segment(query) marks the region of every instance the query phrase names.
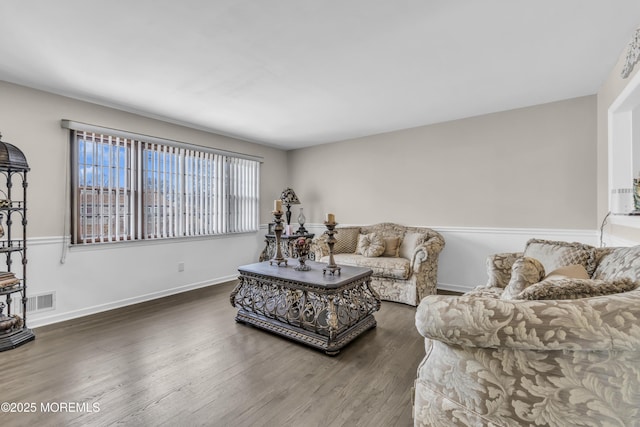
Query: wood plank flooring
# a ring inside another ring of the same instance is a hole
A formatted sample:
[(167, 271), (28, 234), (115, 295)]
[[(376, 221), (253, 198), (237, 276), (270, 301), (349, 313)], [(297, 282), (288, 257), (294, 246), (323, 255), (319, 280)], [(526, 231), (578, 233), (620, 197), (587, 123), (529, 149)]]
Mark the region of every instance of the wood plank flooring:
[[(385, 301), (375, 316), (379, 325), (350, 344), (334, 357), (252, 327), (234, 322), (236, 310), (229, 304), (229, 295), (235, 283), (230, 282), (124, 308), (36, 329), (36, 340), (16, 349), (0, 353), (0, 402), (31, 405), (32, 413), (0, 413), (0, 426), (392, 426), (411, 426), (411, 390), (418, 365), (424, 354), (424, 342), (414, 327), (415, 307)], [(76, 406), (62, 411), (65, 402)]]

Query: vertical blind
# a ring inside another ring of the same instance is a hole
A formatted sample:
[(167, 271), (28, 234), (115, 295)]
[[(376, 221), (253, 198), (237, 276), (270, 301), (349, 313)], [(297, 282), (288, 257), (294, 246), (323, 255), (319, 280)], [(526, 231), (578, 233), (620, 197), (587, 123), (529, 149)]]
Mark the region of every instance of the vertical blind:
[(200, 236), (257, 231), (259, 211), (259, 161), (249, 158), (241, 158), (221, 152), (179, 143), (167, 144), (122, 136), (88, 130), (71, 129), (72, 151), (72, 222), (72, 241), (76, 244), (105, 243), (118, 241)]

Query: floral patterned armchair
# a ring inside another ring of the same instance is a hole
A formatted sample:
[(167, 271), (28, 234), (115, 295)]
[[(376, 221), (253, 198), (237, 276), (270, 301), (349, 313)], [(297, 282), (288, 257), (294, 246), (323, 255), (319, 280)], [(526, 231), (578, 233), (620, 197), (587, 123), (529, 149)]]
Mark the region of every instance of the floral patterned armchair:
[[(640, 289), (630, 290), (638, 286), (640, 278), (640, 247), (598, 249), (582, 245), (585, 251), (581, 260), (563, 260), (559, 264), (583, 264), (590, 279), (545, 279), (536, 283), (543, 275), (535, 268), (555, 268), (549, 264), (560, 245), (550, 250), (540, 256), (543, 262), (531, 262), (528, 272), (520, 260), (526, 260), (527, 252), (515, 254), (499, 254), (488, 258), (489, 283), (461, 296), (427, 296), (419, 305), (416, 315), (416, 328), (425, 338), (426, 355), (418, 369), (414, 399), (414, 422), (416, 426), (640, 426)], [(595, 296), (577, 293), (574, 300), (553, 298), (556, 287), (586, 283)], [(528, 292), (530, 299), (508, 296), (505, 290), (524, 278), (531, 281), (522, 293)], [(598, 287), (617, 282), (612, 289)], [(537, 288), (546, 288), (544, 292), (531, 292)]]

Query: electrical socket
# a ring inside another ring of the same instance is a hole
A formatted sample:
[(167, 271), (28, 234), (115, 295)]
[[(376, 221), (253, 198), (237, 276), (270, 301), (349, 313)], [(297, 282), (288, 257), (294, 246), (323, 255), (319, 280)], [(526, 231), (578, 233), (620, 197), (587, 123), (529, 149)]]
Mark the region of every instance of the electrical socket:
[(178, 263), (178, 272), (183, 272), (185, 269), (185, 263), (182, 261)]

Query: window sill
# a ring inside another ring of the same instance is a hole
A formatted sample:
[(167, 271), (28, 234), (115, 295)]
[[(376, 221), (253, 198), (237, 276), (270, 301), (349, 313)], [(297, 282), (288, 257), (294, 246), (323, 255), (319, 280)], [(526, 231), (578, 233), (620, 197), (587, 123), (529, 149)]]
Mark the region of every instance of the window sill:
[(251, 231), (247, 232), (243, 232), (222, 234), (202, 236), (179, 237), (137, 240), (119, 241), (100, 243), (78, 244), (69, 244), (69, 248), (71, 252), (82, 251), (103, 250), (128, 248), (144, 246), (159, 245), (182, 243), (194, 243), (199, 241), (214, 240), (238, 237), (246, 235), (250, 235), (258, 233), (258, 231)]
[(612, 214), (609, 219), (610, 224), (614, 225), (640, 229), (640, 215), (632, 215), (616, 214)]

